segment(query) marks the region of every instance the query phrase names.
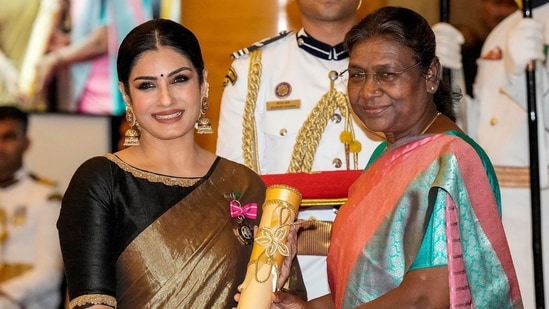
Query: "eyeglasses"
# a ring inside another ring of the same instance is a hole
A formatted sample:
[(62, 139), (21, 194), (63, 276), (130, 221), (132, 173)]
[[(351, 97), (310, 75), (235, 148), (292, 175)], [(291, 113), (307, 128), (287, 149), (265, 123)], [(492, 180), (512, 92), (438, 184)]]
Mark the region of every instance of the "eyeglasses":
[(371, 76), (373, 81), (375, 81), (377, 85), (382, 86), (390, 85), (398, 80), (401, 76), (404, 73), (419, 65), (422, 62), (418, 62), (400, 71), (396, 72), (392, 72), (380, 71), (372, 73), (366, 73), (363, 69), (357, 68), (349, 68), (339, 73), (339, 74), (350, 89), (361, 89), (366, 82), (369, 76)]

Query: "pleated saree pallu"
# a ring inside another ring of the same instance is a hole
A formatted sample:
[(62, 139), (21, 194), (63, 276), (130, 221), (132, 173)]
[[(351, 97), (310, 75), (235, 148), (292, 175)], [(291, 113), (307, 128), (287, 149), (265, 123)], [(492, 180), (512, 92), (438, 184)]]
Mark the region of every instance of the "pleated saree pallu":
[[(331, 290), (337, 308), (352, 308), (377, 298), (398, 287), (416, 259), (430, 222), (442, 223), (446, 239), (447, 263), (449, 272), (450, 308), (523, 308), (517, 280), (500, 217), (495, 195), (480, 157), (484, 155), (478, 152), (462, 138), (444, 134), (436, 134), (417, 138), (395, 146), (378, 158), (350, 188), (348, 201), (340, 209), (332, 230), (331, 245), (328, 256), (328, 271)], [(433, 209), (437, 194), (443, 197), (444, 209), (435, 217)]]
[[(136, 237), (121, 254), (116, 263), (117, 279), (117, 297), (119, 308), (231, 308), (237, 304), (232, 300), (238, 284), (243, 282), (247, 263), (252, 247), (240, 243), (233, 230), (234, 225), (229, 213), (229, 201), (223, 199), (223, 194), (233, 192), (237, 187), (244, 196), (243, 202), (250, 198), (256, 203), (263, 203), (264, 187), (258, 178), (251, 178), (242, 169), (234, 171), (234, 164), (222, 160), (210, 177), (161, 216)], [(250, 192), (244, 192), (241, 188), (249, 188), (254, 196), (248, 196)], [(258, 224), (258, 220), (250, 220), (250, 224)], [(246, 183), (258, 180), (257, 184)]]

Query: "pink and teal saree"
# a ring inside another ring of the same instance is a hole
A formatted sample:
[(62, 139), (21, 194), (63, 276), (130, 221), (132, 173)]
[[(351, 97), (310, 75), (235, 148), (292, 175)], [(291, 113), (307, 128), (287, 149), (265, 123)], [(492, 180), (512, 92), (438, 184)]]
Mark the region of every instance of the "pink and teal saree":
[(451, 308), (522, 308), (522, 302), (513, 264), (500, 218), (499, 191), (492, 166), (484, 153), (467, 137), (453, 131), (448, 134), (434, 134), (408, 140), (394, 145), (373, 162), (350, 188), (348, 202), (342, 206), (334, 223), (328, 258), (328, 270), (330, 285), (336, 308), (352, 308), (375, 299), (399, 286), (408, 271), (420, 268), (448, 265)]

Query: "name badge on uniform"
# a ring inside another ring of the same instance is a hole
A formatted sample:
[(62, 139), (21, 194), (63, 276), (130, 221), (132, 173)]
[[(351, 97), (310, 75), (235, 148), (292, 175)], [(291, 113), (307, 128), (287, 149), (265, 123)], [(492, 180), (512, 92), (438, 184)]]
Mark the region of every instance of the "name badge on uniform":
[(294, 100), (271, 101), (267, 101), (266, 103), (266, 107), (268, 111), (275, 110), (296, 109), (300, 108), (301, 103), (299, 99)]

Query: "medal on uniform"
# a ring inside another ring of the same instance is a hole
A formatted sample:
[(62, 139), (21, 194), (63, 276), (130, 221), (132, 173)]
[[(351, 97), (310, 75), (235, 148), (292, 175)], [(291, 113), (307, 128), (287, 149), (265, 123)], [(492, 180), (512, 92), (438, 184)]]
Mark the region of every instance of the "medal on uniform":
[(292, 93), (292, 86), (287, 82), (281, 82), (276, 85), (274, 93), (276, 97), (281, 100), (267, 101), (266, 104), (266, 110), (269, 111), (283, 110), (292, 109), (299, 109), (301, 105), (300, 99), (285, 99)]
[(245, 245), (249, 245), (253, 243), (253, 229), (250, 225), (246, 223), (243, 217), (239, 217), (238, 220), (238, 225), (233, 230), (235, 234), (235, 235), (240, 242)]
[(292, 90), (292, 86), (287, 82), (282, 82), (278, 84), (277, 84), (275, 88), (275, 93), (276, 97), (280, 98), (284, 98), (289, 96), (290, 95)]

